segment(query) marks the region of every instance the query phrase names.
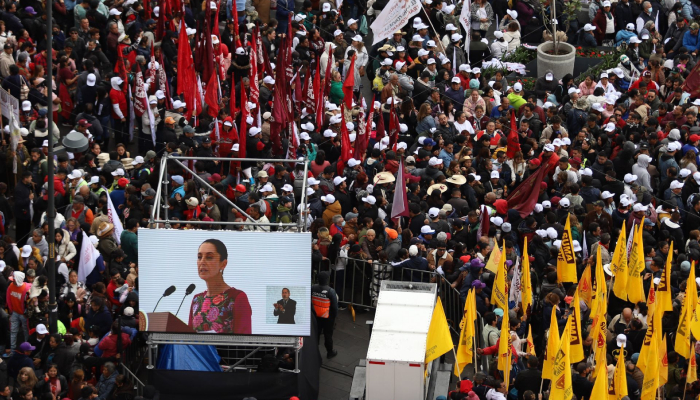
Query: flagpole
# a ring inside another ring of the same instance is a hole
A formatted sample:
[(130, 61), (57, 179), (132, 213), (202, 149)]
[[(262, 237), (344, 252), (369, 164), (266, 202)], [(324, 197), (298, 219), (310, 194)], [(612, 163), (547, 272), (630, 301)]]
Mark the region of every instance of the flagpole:
[[(454, 346), (452, 346), (453, 356), (454, 354), (455, 360), (456, 365), (457, 363), (457, 356), (456, 352), (454, 348)], [(461, 382), (462, 381), (461, 374), (461, 370), (460, 373), (458, 376), (459, 381)]]
[[(442, 45), (442, 40), (438, 40), (435, 42), (439, 42), (439, 45), (442, 50), (443, 53), (446, 53), (446, 48), (445, 50), (443, 43)], [(436, 35), (438, 31), (436, 30), (431, 21), (430, 18), (427, 18), (429, 23)], [(429, 16), (430, 14), (425, 8), (423, 3), (421, 1), (421, 6), (424, 12)], [(438, 39), (440, 39), (439, 37), (438, 35)]]

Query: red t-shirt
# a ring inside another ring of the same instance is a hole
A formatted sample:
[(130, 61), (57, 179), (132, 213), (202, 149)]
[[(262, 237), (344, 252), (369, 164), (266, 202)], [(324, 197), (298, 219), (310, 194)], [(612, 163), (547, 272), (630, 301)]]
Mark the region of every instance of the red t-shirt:
[[(118, 91), (111, 88), (109, 96), (112, 104), (118, 104), (121, 111), (124, 116), (128, 115), (127, 114), (127, 105), (126, 98), (123, 91)], [(112, 108), (111, 113), (112, 118), (117, 119), (121, 119)]]

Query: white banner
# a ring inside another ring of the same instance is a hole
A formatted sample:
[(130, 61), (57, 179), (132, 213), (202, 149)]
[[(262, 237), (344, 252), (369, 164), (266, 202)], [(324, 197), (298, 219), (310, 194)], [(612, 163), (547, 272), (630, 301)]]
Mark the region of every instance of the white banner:
[(510, 287), (509, 296), (509, 302), (513, 302), (517, 305), (521, 300), (522, 289), (521, 286), (521, 277), (520, 273), (519, 262), (518, 262), (513, 269), (513, 274)]
[(373, 45), (385, 39), (391, 38), (393, 34), (407, 24), (412, 17), (420, 12), (421, 8), (421, 4), (420, 0), (390, 0), (376, 19), (370, 26), (373, 32)]
[(114, 226), (113, 235), (117, 244), (121, 244), (120, 241), (120, 237), (123, 230), (123, 226), (120, 220), (116, 210), (111, 200), (110, 196), (107, 196), (108, 204), (108, 217), (110, 221)]
[[(462, 9), (459, 20), (465, 30), (464, 37), (464, 47), (467, 57), (467, 61), (470, 61), (469, 56), (469, 51), (471, 31), (471, 20), (470, 22), (471, 14), (471, 0), (465, 0), (462, 5)], [(498, 26), (495, 27), (498, 29)]]
[(14, 119), (18, 124), (20, 120), (19, 111), (19, 100), (11, 95), (10, 93), (1, 88), (0, 89), (0, 109), (3, 117), (7, 118), (8, 120), (12, 120), (12, 115), (14, 115)]
[(78, 280), (84, 283), (95, 267), (97, 259), (100, 253), (94, 246), (85, 231), (82, 232), (83, 238), (82, 245), (80, 251), (80, 259), (78, 269)]

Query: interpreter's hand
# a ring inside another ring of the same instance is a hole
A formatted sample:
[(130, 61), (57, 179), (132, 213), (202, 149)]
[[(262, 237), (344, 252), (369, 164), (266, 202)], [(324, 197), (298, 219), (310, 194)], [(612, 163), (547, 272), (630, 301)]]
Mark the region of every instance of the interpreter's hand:
[(483, 355), (483, 349), (479, 348), (477, 348), (476, 351), (478, 355)]
[(646, 280), (647, 280), (652, 277), (652, 274), (651, 273), (647, 273), (645, 274), (643, 279)]

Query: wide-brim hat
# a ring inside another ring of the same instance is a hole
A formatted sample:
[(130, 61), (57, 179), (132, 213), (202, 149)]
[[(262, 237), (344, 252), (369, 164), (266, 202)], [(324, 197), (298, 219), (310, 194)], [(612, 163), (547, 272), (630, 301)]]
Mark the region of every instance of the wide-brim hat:
[(103, 222), (99, 225), (96, 236), (100, 238), (104, 237), (108, 235), (114, 230), (114, 225), (111, 223), (107, 222)]
[(387, 171), (377, 173), (374, 178), (374, 183), (375, 185), (394, 182), (396, 179), (392, 173)]
[(462, 185), (466, 183), (467, 181), (466, 177), (465, 177), (462, 175), (454, 175), (447, 179), (446, 178), (446, 182), (452, 183), (458, 185)]
[(429, 195), (435, 190), (440, 190), (440, 192), (445, 193), (443, 192), (447, 191), (447, 186), (443, 184), (434, 184), (427, 189), (427, 194)]

